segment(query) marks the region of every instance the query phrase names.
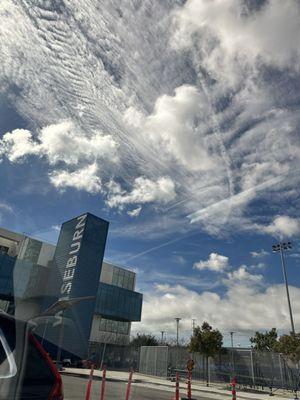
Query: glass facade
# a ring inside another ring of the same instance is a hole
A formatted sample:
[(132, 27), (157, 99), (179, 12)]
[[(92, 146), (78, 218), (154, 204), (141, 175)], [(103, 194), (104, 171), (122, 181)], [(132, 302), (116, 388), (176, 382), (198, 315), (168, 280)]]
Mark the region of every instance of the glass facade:
[(26, 237), (24, 241), (22, 243), (22, 247), (19, 255), (18, 256), (19, 259), (30, 262), (37, 265), (39, 256), (42, 246), (42, 242), (28, 237)]
[[(71, 321), (73, 326), (69, 329), (68, 324), (64, 322), (64, 335), (61, 347), (84, 358), (88, 342), (128, 344), (130, 336), (131, 321), (141, 321), (142, 294), (134, 292), (136, 273), (103, 261), (103, 256), (108, 228), (108, 222), (88, 213), (63, 223), (58, 242), (56, 247), (52, 245), (0, 228), (0, 309), (8, 309), (16, 315), (29, 319), (33, 316), (39, 315), (59, 300), (67, 301), (82, 297), (87, 297), (64, 311), (63, 315), (64, 321)], [(46, 339), (54, 344), (58, 341), (59, 324), (52, 328), (47, 327)]]
[(14, 294), (13, 285), (13, 275), (14, 267), (16, 259), (15, 257), (11, 257), (3, 253), (0, 253), (0, 290), (1, 298), (6, 298), (13, 299)]
[(117, 333), (124, 334), (126, 335), (129, 334), (130, 326), (130, 322), (111, 320), (112, 319), (101, 318), (100, 321), (99, 326), (99, 330), (101, 331)]
[(0, 254), (8, 254), (9, 248), (9, 247), (1, 245), (0, 246)]
[(113, 266), (113, 269), (112, 284), (119, 287), (130, 290), (134, 290), (135, 280), (135, 274), (132, 272), (119, 267)]
[(141, 317), (142, 301), (142, 294), (126, 289), (100, 282), (99, 284), (97, 297), (96, 302), (95, 313), (108, 318), (113, 319), (127, 321), (140, 321)]
[(108, 228), (108, 222), (100, 218), (89, 213), (85, 213), (62, 224), (60, 233), (54, 256), (54, 263), (62, 281), (61, 285), (57, 294), (57, 300), (68, 300), (73, 298), (88, 297), (92, 297), (91, 299), (82, 301), (67, 309), (64, 313), (64, 317), (68, 318), (74, 322), (73, 334), (69, 335), (65, 334), (63, 340), (63, 347), (69, 351), (79, 356), (84, 357), (86, 353), (92, 324), (96, 300), (93, 298), (97, 293), (104, 253)]

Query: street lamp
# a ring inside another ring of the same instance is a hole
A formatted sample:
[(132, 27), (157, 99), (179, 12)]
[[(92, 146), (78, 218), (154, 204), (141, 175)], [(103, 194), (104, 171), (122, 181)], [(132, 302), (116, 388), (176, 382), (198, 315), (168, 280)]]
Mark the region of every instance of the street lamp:
[(292, 246), (291, 242), (283, 242), (272, 246), (273, 253), (274, 252), (280, 252), (282, 269), (283, 273), (286, 290), (288, 305), (290, 317), (291, 326), (293, 335), (295, 335), (295, 330), (293, 318), (291, 305), (289, 292), (287, 276), (285, 263), (284, 256), (284, 251), (292, 248)]
[(229, 332), (231, 339), (231, 347), (233, 350), (234, 345), (233, 347), (233, 337), (234, 333), (237, 333), (235, 331), (231, 331)]
[(175, 318), (176, 322), (176, 326), (177, 330), (176, 339), (177, 346), (179, 346), (179, 321), (182, 319), (178, 317)]

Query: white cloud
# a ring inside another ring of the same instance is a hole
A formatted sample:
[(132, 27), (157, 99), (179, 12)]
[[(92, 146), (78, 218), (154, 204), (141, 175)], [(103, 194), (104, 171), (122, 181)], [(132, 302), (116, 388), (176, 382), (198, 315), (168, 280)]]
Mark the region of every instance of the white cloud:
[(0, 155), (6, 155), (9, 160), (13, 162), (19, 161), (30, 155), (36, 155), (40, 157), (46, 157), (50, 164), (54, 165), (59, 162), (63, 162), (69, 165), (76, 165), (81, 161), (93, 161), (101, 159), (107, 159), (110, 161), (116, 161), (117, 157), (116, 153), (117, 145), (114, 139), (109, 135), (104, 135), (100, 132), (94, 132), (89, 136), (85, 135), (72, 121), (68, 120), (57, 124), (53, 124), (45, 127), (40, 130), (34, 138), (30, 131), (22, 129), (17, 129), (5, 134), (0, 142)]
[(0, 201), (0, 209), (8, 212), (13, 212), (13, 207), (5, 202)]
[(55, 171), (50, 174), (50, 180), (53, 185), (57, 188), (62, 190), (68, 187), (74, 188), (78, 190), (84, 190), (90, 193), (97, 193), (101, 191), (101, 181), (98, 175), (98, 167), (96, 163), (95, 163), (81, 169), (76, 170), (72, 172), (65, 170), (61, 170)]
[[(181, 285), (174, 286), (166, 285), (161, 285), (144, 294), (142, 321), (134, 326), (134, 330), (157, 333), (162, 330), (166, 331), (168, 336), (175, 335), (176, 330), (174, 317), (182, 317), (180, 324), (180, 335), (186, 337), (191, 335), (191, 319), (196, 318), (198, 325), (205, 320), (225, 333), (233, 329), (241, 331), (251, 331), (269, 329), (274, 326), (281, 330), (290, 331), (290, 324), (288, 310), (286, 302), (281, 300), (286, 298), (285, 285), (271, 285), (266, 287), (262, 287), (260, 278), (254, 278), (249, 281), (249, 276), (242, 271), (237, 272), (234, 277), (235, 282), (229, 286), (223, 296), (211, 291), (206, 291), (199, 293), (195, 290), (191, 290)], [(300, 289), (295, 287), (291, 286), (290, 291), (293, 307), (295, 321), (300, 321)], [(296, 329), (300, 329), (299, 323)]]
[(269, 226), (264, 226), (258, 225), (257, 228), (258, 229), (264, 232), (281, 238), (284, 237), (291, 237), (299, 233), (300, 231), (300, 220), (296, 218), (294, 218), (287, 216), (278, 216), (274, 218), (273, 222), (268, 225)]
[(41, 154), (44, 154), (48, 157), (50, 164), (55, 164), (60, 161), (63, 161), (67, 164), (77, 164), (81, 160), (87, 160), (108, 159), (111, 161), (116, 161), (116, 155), (117, 145), (114, 139), (109, 135), (105, 135), (100, 132), (95, 131), (88, 137), (79, 130), (72, 121), (65, 121), (58, 124), (50, 125), (42, 129), (38, 137), (38, 138), (41, 143)]
[(244, 266), (241, 266), (236, 270), (227, 274), (227, 279), (224, 281), (229, 285), (231, 285), (236, 282), (245, 282), (246, 284), (257, 283), (261, 282), (263, 278), (263, 276), (262, 275), (252, 274), (247, 271), (247, 267), (243, 265)]
[(229, 266), (229, 258), (225, 256), (217, 254), (218, 253), (211, 253), (209, 256), (208, 260), (204, 261), (201, 261), (194, 263), (193, 268), (201, 271), (204, 270), (210, 270), (216, 272), (224, 272)]
[(208, 113), (207, 105), (204, 97), (197, 87), (189, 85), (183, 85), (175, 89), (174, 96), (166, 95), (162, 95), (156, 100), (153, 113), (144, 119), (137, 110), (133, 111), (132, 107), (127, 110), (124, 116), (127, 123), (139, 128), (147, 141), (151, 140), (151, 145), (156, 147), (158, 151), (166, 154), (176, 160), (187, 169), (194, 170), (209, 170), (215, 167), (218, 160), (218, 156), (211, 151), (215, 145), (212, 137), (207, 138), (207, 128), (205, 125), (206, 114)]
[(135, 217), (139, 216), (140, 213), (142, 209), (141, 205), (140, 207), (137, 208), (132, 210), (127, 211), (127, 214), (132, 217)]
[(109, 191), (106, 202), (109, 207), (117, 207), (121, 208), (128, 204), (143, 204), (152, 202), (167, 203), (176, 197), (175, 186), (174, 182), (168, 177), (159, 177), (156, 181), (143, 177), (139, 177), (134, 180), (132, 191), (130, 192), (123, 191), (118, 183), (112, 182), (108, 185)]
[[(293, 198), (297, 201), (299, 153), (299, 91), (296, 84), (299, 70), (299, 6), (297, 1), (287, 1), (189, 0), (179, 6), (178, 2), (147, 2), (136, 9), (131, 1), (120, 4), (121, 19), (110, 6), (98, 8), (89, 1), (66, 2), (64, 10), (35, 8), (25, 3), (4, 1), (0, 24), (0, 44), (2, 56), (1, 79), (9, 96), (13, 97), (15, 110), (24, 118), (43, 129), (36, 131), (10, 132), (10, 136), (4, 135), (1, 142), (0, 158), (6, 155), (11, 162), (21, 162), (28, 156), (42, 157), (49, 165), (50, 174), (71, 175), (76, 186), (99, 192), (99, 180), (92, 185), (79, 185), (73, 174), (96, 162), (100, 171), (103, 188), (116, 191), (106, 199), (127, 212), (136, 211), (143, 201), (135, 188), (135, 179), (142, 177), (156, 183), (159, 177), (168, 177), (176, 186), (176, 203), (169, 204), (161, 210), (162, 201), (153, 199), (154, 206), (164, 217), (163, 223), (147, 224), (148, 234), (167, 235), (175, 229), (181, 233), (198, 229), (216, 235), (243, 229), (255, 229), (256, 206), (248, 208), (252, 200), (272, 201), (274, 215), (278, 214), (282, 203), (277, 200), (284, 194), (290, 202), (292, 189), (296, 192)], [(127, 183), (126, 190), (105, 187), (111, 178)], [(136, 220), (135, 233), (145, 228)], [(186, 214), (196, 226), (184, 221)], [(123, 229), (129, 233), (133, 221)], [(48, 16), (53, 23), (49, 29)], [(133, 203), (129, 210), (124, 206)], [(38, 161), (33, 168), (38, 170)], [(79, 19), (82, 23), (78, 30)]]
[(262, 258), (268, 256), (270, 253), (263, 249), (259, 250), (261, 251), (251, 251), (250, 253), (253, 258)]
[(259, 264), (256, 264), (249, 266), (249, 269), (254, 270), (263, 270), (267, 268), (267, 265), (265, 263), (261, 262), (257, 263)]
[(299, 3), (294, 0), (288, 0), (284, 2), (273, 0), (266, 2), (260, 9), (252, 10), (242, 0), (230, 0), (226, 1), (220, 0), (211, 1), (201, 0), (188, 0), (183, 7), (175, 13), (174, 22), (176, 28), (173, 45), (182, 48), (191, 47), (194, 41), (202, 42), (201, 52), (203, 56), (203, 64), (210, 72), (219, 78), (233, 82), (242, 77), (244, 71), (256, 69), (254, 65), (263, 62), (281, 68), (285, 67), (299, 70), (300, 62), (300, 52), (297, 39), (300, 33), (300, 10)]
[(4, 134), (2, 139), (0, 139), (0, 157), (2, 158), (5, 156), (12, 162), (20, 161), (27, 156), (31, 155), (35, 155), (39, 153), (39, 145), (37, 145), (33, 139), (30, 131), (23, 129), (16, 129), (11, 132), (8, 132)]
[(125, 112), (123, 116), (123, 119), (125, 123), (136, 128), (139, 128), (144, 122), (145, 118), (143, 114), (132, 106), (130, 106)]

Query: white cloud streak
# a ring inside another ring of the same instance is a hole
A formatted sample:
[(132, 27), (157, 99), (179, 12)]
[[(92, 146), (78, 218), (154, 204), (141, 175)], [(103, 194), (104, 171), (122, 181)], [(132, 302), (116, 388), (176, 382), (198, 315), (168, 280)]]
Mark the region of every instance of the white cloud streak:
[(259, 250), (261, 251), (251, 251), (250, 253), (253, 258), (263, 258), (269, 255), (270, 253), (263, 249)]

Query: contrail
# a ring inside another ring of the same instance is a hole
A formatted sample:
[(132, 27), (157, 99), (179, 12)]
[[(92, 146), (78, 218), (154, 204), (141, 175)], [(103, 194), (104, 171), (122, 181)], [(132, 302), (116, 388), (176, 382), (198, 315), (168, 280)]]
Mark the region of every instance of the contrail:
[(189, 234), (181, 236), (181, 237), (170, 240), (159, 245), (153, 247), (149, 249), (135, 255), (127, 259), (126, 262), (135, 259), (151, 252), (159, 249), (184, 239), (190, 236), (192, 236), (200, 232), (199, 231), (198, 229), (195, 229), (195, 231), (189, 233)]
[[(229, 204), (233, 202), (241, 203), (247, 200), (248, 195), (253, 193), (257, 191), (260, 191), (283, 181), (286, 175), (281, 175), (281, 176), (270, 179), (258, 185), (245, 190), (237, 194), (212, 204), (187, 216), (190, 220), (190, 224), (196, 222), (205, 216), (204, 214), (208, 211), (215, 210), (220, 206), (224, 207), (224, 205)], [(139, 257), (177, 242), (191, 236), (195, 235), (199, 232), (198, 228), (188, 234), (170, 240), (139, 253), (127, 259), (126, 261), (130, 261)]]
[(219, 207), (220, 206), (229, 205), (232, 203), (242, 203), (246, 200), (249, 195), (253, 194), (257, 191), (259, 191), (278, 183), (280, 183), (285, 177), (285, 175), (281, 175), (281, 176), (269, 179), (269, 180), (262, 183), (258, 185), (245, 190), (225, 199), (221, 200), (206, 207), (193, 213), (188, 215), (187, 218), (189, 218), (191, 223), (194, 223), (200, 220), (204, 214)]

